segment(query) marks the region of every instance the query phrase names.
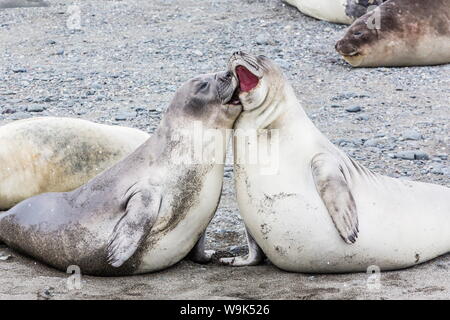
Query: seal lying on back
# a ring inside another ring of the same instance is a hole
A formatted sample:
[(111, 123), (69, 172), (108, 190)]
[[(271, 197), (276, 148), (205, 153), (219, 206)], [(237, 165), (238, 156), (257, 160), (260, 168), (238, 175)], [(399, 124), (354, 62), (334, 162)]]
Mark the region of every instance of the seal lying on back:
[[(429, 260), (450, 251), (450, 189), (439, 185), (395, 179), (374, 173), (357, 163), (336, 147), (315, 127), (305, 113), (297, 99), (291, 86), (274, 63), (265, 57), (236, 53), (230, 59), (230, 68), (240, 79), (242, 112), (235, 124), (235, 129), (253, 130), (258, 137), (245, 144), (234, 142), (236, 192), (239, 209), (249, 233), (250, 255), (246, 258), (228, 258), (221, 261), (234, 265), (246, 265), (258, 263), (263, 256), (258, 245), (271, 261), (281, 269), (298, 272), (347, 272), (366, 271), (369, 266), (375, 265), (384, 270), (404, 268)], [(258, 163), (244, 162), (246, 150), (274, 150), (278, 153), (267, 158), (263, 151)], [(278, 168), (271, 173), (263, 169), (272, 166), (267, 160), (279, 161)]]
[(151, 136), (146, 133), (137, 129), (99, 124), (84, 120), (69, 118), (44, 117), (16, 121), (0, 127), (0, 210), (5, 210), (30, 197), (47, 192), (63, 192), (70, 191), (82, 185), (106, 169), (115, 164), (134, 151)]
[[(215, 74), (200, 76), (184, 84), (176, 93), (157, 131), (132, 154), (85, 185), (71, 192), (43, 194), (24, 201), (0, 216), (0, 239), (11, 247), (64, 271), (71, 265), (79, 266), (83, 274), (102, 275), (127, 275), (155, 271), (171, 266), (186, 256), (200, 239), (193, 253), (194, 258), (206, 262), (210, 257), (199, 250), (203, 248), (202, 235), (214, 214), (220, 198), (223, 178), (225, 151), (225, 131), (232, 128), (234, 122), (241, 110), (241, 106), (230, 104), (239, 102), (232, 98), (237, 87), (237, 80), (231, 73), (223, 72)], [(215, 149), (210, 139), (190, 140), (193, 135), (191, 130), (193, 123), (211, 131), (223, 142)], [(203, 156), (192, 162), (185, 155), (193, 150)]]
[(450, 0), (435, 0), (431, 1), (415, 0), (390, 0), (355, 21), (347, 31), (342, 39), (336, 43), (336, 49), (348, 63), (355, 67), (402, 66), (436, 65), (450, 62)]
[(345, 24), (351, 24), (354, 20), (367, 13), (368, 9), (372, 7), (377, 6), (386, 0), (284, 0), (289, 4), (298, 8), (301, 12), (314, 18), (331, 22)]

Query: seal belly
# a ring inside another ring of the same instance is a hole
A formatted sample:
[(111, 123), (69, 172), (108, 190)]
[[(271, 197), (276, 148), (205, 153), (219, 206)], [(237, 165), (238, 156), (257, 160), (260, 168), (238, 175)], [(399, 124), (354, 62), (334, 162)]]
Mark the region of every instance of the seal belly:
[[(193, 206), (189, 207), (188, 212), (168, 212), (160, 217), (156, 223), (146, 242), (145, 248), (141, 254), (140, 265), (135, 273), (143, 273), (161, 270), (178, 262), (188, 254), (197, 242), (213, 217), (216, 209), (220, 200), (222, 182), (224, 169), (224, 165), (215, 165), (213, 169), (203, 177), (200, 190), (196, 194), (196, 199)], [(171, 209), (178, 207), (173, 204), (174, 200), (170, 198), (165, 207)], [(173, 222), (163, 217), (171, 217), (176, 214), (180, 217)]]
[(270, 190), (269, 185), (285, 186), (294, 185), (295, 181), (287, 182), (285, 176), (281, 179), (272, 177), (264, 182), (259, 175), (251, 177), (251, 170), (246, 168), (245, 172), (250, 174), (237, 182), (238, 201), (243, 218), (252, 235), (272, 263), (285, 270), (299, 272), (343, 272), (366, 271), (369, 266), (375, 265), (384, 270), (404, 268), (423, 262), (450, 251), (450, 202), (450, 191), (445, 187), (422, 183), (399, 181), (378, 175), (379, 182), (358, 180), (352, 185), (360, 223), (358, 240), (353, 244), (347, 244), (342, 240), (317, 192), (312, 188), (308, 191), (307, 186), (313, 184), (305, 174), (301, 183), (305, 189), (284, 188), (282, 197), (270, 192), (261, 193), (257, 190)]
[(331, 22), (339, 23), (344, 24), (350, 24), (355, 19), (346, 15), (346, 10), (347, 0), (284, 0), (289, 4), (296, 7), (303, 13), (314, 18)]

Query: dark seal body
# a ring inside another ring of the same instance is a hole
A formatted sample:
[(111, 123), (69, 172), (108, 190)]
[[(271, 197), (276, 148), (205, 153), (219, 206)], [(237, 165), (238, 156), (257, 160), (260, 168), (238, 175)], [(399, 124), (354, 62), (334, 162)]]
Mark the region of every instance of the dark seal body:
[(415, 0), (389, 0), (374, 10), (357, 19), (346, 32), (343, 38), (336, 43), (336, 49), (348, 63), (356, 67), (401, 66), (436, 65), (450, 62), (450, 0), (435, 0), (431, 1)]
[[(202, 235), (213, 216), (220, 197), (223, 177), (223, 164), (226, 143), (221, 144), (223, 158), (213, 162), (182, 162), (174, 161), (193, 148), (188, 138), (191, 134), (190, 127), (192, 123), (200, 123), (202, 127), (222, 133), (231, 128), (242, 108), (229, 104), (238, 83), (230, 73), (220, 73), (196, 78), (188, 82), (178, 90), (156, 133), (132, 154), (85, 185), (71, 192), (43, 194), (21, 202), (0, 217), (0, 240), (17, 250), (64, 271), (71, 265), (79, 266), (82, 273), (101, 276), (126, 275), (156, 271), (174, 264), (188, 255)], [(207, 149), (203, 156), (211, 158), (217, 150)], [(210, 142), (201, 140), (204, 145)]]

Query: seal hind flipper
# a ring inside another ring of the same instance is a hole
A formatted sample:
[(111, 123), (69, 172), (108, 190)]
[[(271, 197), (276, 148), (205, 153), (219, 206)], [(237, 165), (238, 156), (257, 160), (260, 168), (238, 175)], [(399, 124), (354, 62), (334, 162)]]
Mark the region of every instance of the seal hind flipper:
[(134, 184), (127, 192), (124, 197), (125, 203), (124, 213), (114, 228), (107, 245), (107, 255), (108, 263), (114, 267), (120, 267), (134, 254), (152, 227), (158, 216), (161, 204), (162, 198), (161, 192), (159, 187), (152, 186), (140, 187), (139, 184)]
[(263, 251), (259, 246), (252, 236), (246, 227), (246, 235), (248, 244), (248, 248), (249, 252), (247, 257), (243, 256), (240, 256), (228, 258), (222, 258), (218, 261), (223, 264), (237, 267), (242, 266), (253, 266), (261, 264), (264, 260), (266, 256)]
[(311, 165), (313, 176), (317, 190), (340, 235), (346, 243), (351, 244), (355, 242), (359, 232), (358, 225), (358, 218), (356, 205), (345, 176), (342, 167), (335, 157), (329, 154), (320, 153), (312, 158)]
[(203, 264), (209, 263), (212, 259), (213, 255), (215, 254), (215, 250), (205, 250), (206, 231), (204, 232), (203, 232), (200, 238), (194, 247), (189, 254), (188, 257), (190, 260), (196, 263)]

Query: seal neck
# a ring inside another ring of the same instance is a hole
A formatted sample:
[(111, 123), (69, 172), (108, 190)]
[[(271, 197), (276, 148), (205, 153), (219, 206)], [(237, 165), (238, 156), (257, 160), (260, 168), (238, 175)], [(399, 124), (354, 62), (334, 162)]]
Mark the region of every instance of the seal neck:
[(292, 124), (298, 127), (309, 127), (314, 126), (312, 122), (307, 115), (299, 102), (291, 85), (287, 83), (274, 96), (272, 101), (268, 102), (268, 107), (263, 106), (247, 112), (243, 112), (241, 118), (243, 121), (238, 121), (236, 127), (250, 126), (254, 129), (269, 129), (284, 128)]
[(312, 127), (316, 128), (304, 110), (295, 93), (291, 85), (287, 83), (284, 88), (283, 97), (283, 101), (278, 107), (278, 116), (272, 121), (268, 127), (272, 129), (279, 128), (287, 127), (293, 125), (298, 128), (310, 129)]

